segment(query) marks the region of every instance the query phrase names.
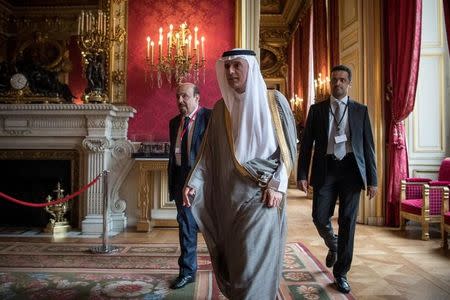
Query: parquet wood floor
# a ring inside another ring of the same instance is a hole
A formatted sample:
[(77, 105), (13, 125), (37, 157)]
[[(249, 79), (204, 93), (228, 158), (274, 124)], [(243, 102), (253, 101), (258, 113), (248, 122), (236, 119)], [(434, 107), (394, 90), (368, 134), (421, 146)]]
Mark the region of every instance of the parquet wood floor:
[[(407, 225), (407, 231), (400, 231), (394, 228), (390, 228), (361, 225), (357, 224), (353, 262), (348, 277), (354, 296), (358, 299), (450, 299), (450, 251), (441, 249), (439, 227), (431, 227), (431, 240), (422, 242), (420, 227), (413, 223)], [(289, 190), (288, 215), (288, 242), (303, 242), (317, 258), (324, 261), (327, 249), (318, 235), (311, 219), (311, 200), (307, 199), (297, 190)], [(178, 243), (178, 229), (156, 228), (150, 233), (136, 233), (133, 227), (126, 232), (110, 238), (111, 243)], [(32, 237), (33, 242), (39, 241), (52, 243), (63, 242), (87, 242), (82, 238), (66, 238), (62, 239), (40, 238)], [(23, 237), (14, 238), (0, 237), (0, 241), (11, 240), (25, 241)], [(101, 239), (92, 239), (88, 241), (101, 243)], [(336, 228), (337, 217), (333, 219)], [(200, 236), (198, 241), (203, 242)]]

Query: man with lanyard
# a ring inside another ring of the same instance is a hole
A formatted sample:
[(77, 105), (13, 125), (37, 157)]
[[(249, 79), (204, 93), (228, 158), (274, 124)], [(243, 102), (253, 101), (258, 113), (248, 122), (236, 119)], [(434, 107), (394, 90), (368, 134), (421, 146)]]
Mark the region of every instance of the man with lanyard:
[(192, 166), (194, 165), (209, 118), (211, 110), (199, 106), (200, 95), (197, 86), (191, 83), (182, 83), (177, 86), (176, 99), (180, 114), (170, 120), (169, 127), (170, 143), (168, 173), (169, 185), (169, 192), (170, 200), (175, 201), (177, 209), (177, 219), (179, 226), (179, 238), (181, 253), (178, 262), (180, 270), (179, 275), (172, 283), (170, 287), (173, 289), (181, 288), (187, 284), (195, 281), (197, 266), (197, 225), (189, 208), (182, 206), (182, 188)]
[[(310, 107), (303, 136), (299, 157), (297, 183), (299, 189), (306, 192), (308, 188), (308, 176), (312, 149), (314, 144), (314, 153), (311, 171), (311, 185), (314, 187), (312, 217), (319, 234), (324, 240), (326, 245), (329, 249), (326, 259), (326, 267), (333, 267), (336, 288), (343, 293), (349, 293), (351, 289), (347, 279), (347, 273), (350, 269), (353, 253), (354, 236), (361, 189), (366, 188), (369, 198), (373, 198), (377, 191), (377, 179), (373, 137), (367, 107), (349, 98), (348, 93), (352, 77), (351, 71), (347, 66), (340, 65), (332, 68), (330, 85), (332, 94), (329, 100), (317, 103)], [(331, 220), (338, 197), (339, 201), (338, 235), (334, 234)]]
[(225, 296), (231, 299), (275, 299), (278, 288), (283, 262), (286, 228), (285, 204), (288, 179), (296, 152), (296, 139), (295, 122), (287, 100), (278, 90), (268, 92), (253, 51), (240, 49), (223, 52), (222, 57), (216, 62), (216, 73), (222, 97), (215, 105), (202, 148), (197, 163), (186, 182), (184, 193), (184, 205), (189, 208), (192, 204), (192, 212), (207, 243), (219, 288)]

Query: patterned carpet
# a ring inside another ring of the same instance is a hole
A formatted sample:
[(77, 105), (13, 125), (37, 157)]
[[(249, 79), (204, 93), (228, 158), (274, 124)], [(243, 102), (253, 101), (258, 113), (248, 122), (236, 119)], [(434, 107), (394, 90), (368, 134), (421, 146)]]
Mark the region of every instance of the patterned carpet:
[[(119, 251), (112, 254), (93, 254), (89, 251), (93, 244), (61, 244), (0, 242), (0, 299), (97, 299), (124, 299), (128, 298), (139, 299), (225, 299), (220, 293), (215, 282), (206, 246), (202, 245), (198, 250), (198, 261), (199, 269), (196, 283), (179, 290), (170, 290), (168, 284), (178, 273), (177, 259), (179, 254), (179, 246), (172, 244), (160, 244), (118, 245)], [(334, 290), (331, 273), (300, 243), (291, 243), (286, 245), (286, 250), (282, 280), (279, 291), (279, 299), (353, 299), (351, 295), (347, 297)]]

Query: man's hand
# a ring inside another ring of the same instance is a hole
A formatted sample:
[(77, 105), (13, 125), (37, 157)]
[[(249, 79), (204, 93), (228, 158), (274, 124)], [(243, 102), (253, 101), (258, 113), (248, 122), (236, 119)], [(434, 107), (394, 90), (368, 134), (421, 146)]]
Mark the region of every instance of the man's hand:
[(183, 191), (183, 206), (187, 207), (191, 207), (191, 202), (190, 204), (189, 196), (194, 196), (196, 192), (195, 189), (188, 186), (187, 185)]
[(297, 188), (302, 191), (306, 193), (307, 193), (308, 187), (308, 181), (306, 180), (299, 180), (301, 181), (297, 181)]
[(367, 189), (367, 197), (368, 195), (369, 199), (371, 199), (376, 196), (377, 192), (377, 187), (375, 186), (368, 186)]
[(278, 207), (280, 205), (283, 195), (281, 192), (268, 188), (264, 190), (264, 192), (262, 200), (266, 205), (266, 206), (270, 208), (274, 207)]

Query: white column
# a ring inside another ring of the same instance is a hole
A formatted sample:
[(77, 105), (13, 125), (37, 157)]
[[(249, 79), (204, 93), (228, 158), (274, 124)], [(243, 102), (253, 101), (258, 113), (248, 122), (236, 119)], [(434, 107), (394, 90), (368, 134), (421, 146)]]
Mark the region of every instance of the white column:
[[(85, 218), (82, 222), (82, 234), (98, 234), (103, 232), (103, 203), (105, 195), (104, 190), (104, 178), (102, 177), (97, 183), (92, 186), (86, 191), (85, 208)], [(107, 138), (103, 137), (93, 138), (87, 137), (82, 143), (85, 150), (86, 171), (85, 176), (84, 185), (90, 182), (105, 170), (109, 169), (106, 163), (110, 154), (109, 148), (110, 142)], [(112, 228), (111, 223), (111, 218), (108, 218), (108, 222), (107, 227), (108, 231)]]
[[(119, 190), (130, 169), (132, 168), (133, 162), (130, 155), (134, 152), (133, 145), (127, 139), (127, 135), (129, 111), (118, 111), (112, 115), (100, 115), (88, 117), (88, 135), (82, 142), (85, 153), (85, 157), (86, 179), (84, 184), (88, 183), (105, 170), (108, 171), (108, 218), (107, 229), (110, 234), (124, 231), (127, 225), (127, 218), (125, 214), (126, 206), (126, 200), (122, 199), (119, 194)], [(82, 234), (97, 234), (103, 232), (103, 206), (105, 194), (104, 189), (104, 180), (102, 177), (100, 182), (90, 188), (87, 192), (85, 202), (86, 204), (85, 217), (82, 223)]]
[(241, 33), (239, 34), (240, 40), (236, 42), (238, 46), (242, 48), (253, 50), (255, 51), (257, 56), (257, 60), (259, 61), (260, 57), (259, 38), (260, 39), (259, 33), (260, 23), (260, 0), (238, 0), (236, 4), (240, 7), (237, 10), (238, 15), (235, 17), (239, 18), (236, 21), (237, 26), (236, 30)]

